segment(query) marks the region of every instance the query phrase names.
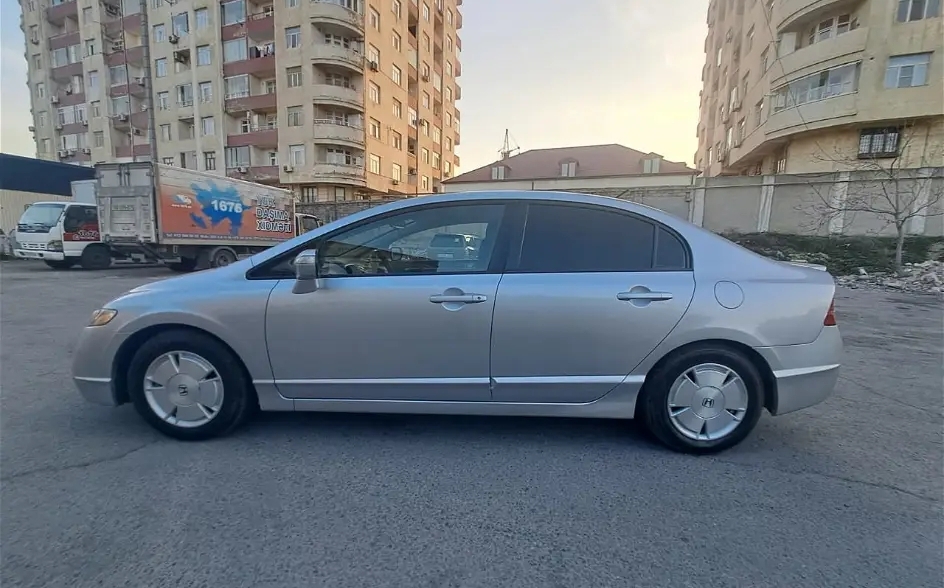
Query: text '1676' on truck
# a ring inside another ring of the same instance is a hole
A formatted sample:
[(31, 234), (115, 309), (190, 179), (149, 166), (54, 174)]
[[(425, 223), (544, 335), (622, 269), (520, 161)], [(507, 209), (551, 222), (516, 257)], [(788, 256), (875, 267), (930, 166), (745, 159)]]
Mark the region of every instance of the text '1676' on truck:
[[(96, 236), (84, 246), (86, 251), (78, 252), (58, 265), (67, 267), (77, 262), (91, 270), (109, 266), (112, 259), (137, 259), (162, 262), (173, 270), (184, 271), (225, 266), (322, 225), (322, 221), (315, 216), (295, 213), (295, 198), (290, 191), (203, 172), (148, 162), (97, 164), (94, 185), (94, 206), (84, 209), (87, 233)], [(57, 222), (69, 222), (64, 214)]]

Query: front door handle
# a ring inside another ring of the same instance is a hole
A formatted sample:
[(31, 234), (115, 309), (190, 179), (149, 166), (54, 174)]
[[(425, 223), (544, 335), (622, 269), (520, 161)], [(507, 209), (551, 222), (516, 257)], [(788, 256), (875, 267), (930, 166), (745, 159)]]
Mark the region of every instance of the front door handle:
[(446, 303), (464, 303), (469, 304), (486, 302), (487, 296), (480, 294), (440, 294), (438, 295), (431, 295), (429, 299), (431, 303), (439, 304)]
[(617, 294), (617, 299), (623, 301), (667, 301), (672, 299), (673, 295), (668, 292), (642, 291), (631, 291), (627, 292), (621, 292)]

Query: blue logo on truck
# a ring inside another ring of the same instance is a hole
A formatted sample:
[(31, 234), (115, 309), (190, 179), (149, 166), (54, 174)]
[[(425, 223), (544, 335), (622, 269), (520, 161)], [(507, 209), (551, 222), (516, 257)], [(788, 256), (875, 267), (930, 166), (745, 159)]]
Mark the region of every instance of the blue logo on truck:
[(251, 209), (251, 205), (244, 204), (237, 190), (232, 187), (220, 188), (212, 181), (208, 181), (206, 187), (195, 183), (191, 185), (197, 200), (201, 207), (202, 217), (196, 213), (191, 213), (191, 220), (200, 228), (207, 228), (207, 221), (214, 227), (220, 224), (225, 220), (229, 220), (230, 228), (230, 235), (237, 236), (242, 226), (243, 213)]

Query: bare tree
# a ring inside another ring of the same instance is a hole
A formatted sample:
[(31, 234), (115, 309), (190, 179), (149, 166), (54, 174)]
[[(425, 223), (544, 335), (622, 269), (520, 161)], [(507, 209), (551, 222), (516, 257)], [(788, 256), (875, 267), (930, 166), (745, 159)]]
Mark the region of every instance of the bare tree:
[(832, 164), (835, 169), (851, 172), (849, 180), (842, 186), (839, 182), (811, 183), (810, 187), (815, 195), (813, 209), (820, 226), (831, 223), (834, 219), (842, 219), (844, 224), (857, 214), (862, 214), (883, 224), (894, 228), (896, 237), (894, 264), (896, 273), (902, 273), (904, 244), (915, 219), (944, 214), (940, 204), (944, 204), (944, 190), (942, 168), (944, 153), (944, 144), (931, 144), (929, 133), (909, 123), (904, 128), (894, 129), (861, 140), (870, 142), (868, 146), (863, 143), (858, 150), (859, 154), (851, 157), (838, 151), (831, 153), (822, 150), (815, 158)]

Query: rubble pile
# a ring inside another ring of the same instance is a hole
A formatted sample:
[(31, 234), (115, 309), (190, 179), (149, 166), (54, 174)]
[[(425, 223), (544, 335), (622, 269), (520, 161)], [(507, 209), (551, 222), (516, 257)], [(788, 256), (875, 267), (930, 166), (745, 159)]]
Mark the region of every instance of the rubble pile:
[(861, 288), (929, 294), (937, 294), (944, 293), (944, 261), (926, 261), (921, 263), (906, 263), (901, 275), (881, 272), (867, 272), (864, 268), (859, 268), (857, 273), (850, 275), (836, 276), (837, 285), (854, 289)]

